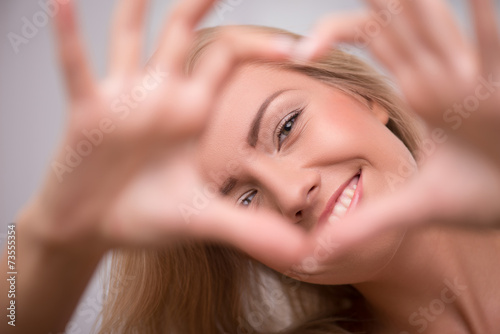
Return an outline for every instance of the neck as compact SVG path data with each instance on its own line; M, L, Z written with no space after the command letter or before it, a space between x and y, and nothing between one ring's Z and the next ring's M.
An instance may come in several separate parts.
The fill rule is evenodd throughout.
M396 333L441 333L445 332L462 333L487 333L494 332L494 325L495 314L500 314L500 308L496 302L500 296L495 287L500 277L497 255L500 248L500 232L488 232L484 234L439 228L426 228L407 233L398 251L389 264L370 281L354 285L363 295L384 324L391 324L390 329Z

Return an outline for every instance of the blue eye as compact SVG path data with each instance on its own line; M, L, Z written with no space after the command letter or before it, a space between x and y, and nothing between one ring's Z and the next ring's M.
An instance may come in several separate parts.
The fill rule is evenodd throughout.
M247 193L243 196L247 195L239 202L239 204L244 206L248 206L252 203L251 202L255 196L257 192L257 191L254 190L249 193Z
M280 149L282 144L287 137L288 137L292 130L295 122L298 117L302 111L303 110L298 110L300 111L295 111L292 113L286 116L280 123L276 132L276 136L278 141L278 150Z

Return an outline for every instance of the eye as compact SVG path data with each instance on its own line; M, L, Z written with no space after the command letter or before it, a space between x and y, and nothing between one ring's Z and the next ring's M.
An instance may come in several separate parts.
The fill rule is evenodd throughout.
M297 110L286 116L280 123L276 132L276 136L278 141L278 150L280 149L282 144L287 137L288 137L292 130L295 122L298 117L302 111L303 110Z
M257 193L256 189L246 193L238 200L238 204L247 207L251 204L251 202Z

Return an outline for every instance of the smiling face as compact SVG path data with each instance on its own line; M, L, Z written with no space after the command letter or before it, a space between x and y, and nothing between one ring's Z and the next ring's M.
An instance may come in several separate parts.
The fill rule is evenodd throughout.
M225 89L200 141L200 159L206 179L211 182L216 182L225 196L236 205L257 209L264 208L277 211L290 220L308 230L317 228L328 220L333 224L343 224L341 218L346 212L374 199L391 190L387 177L390 173L397 174L400 159L409 155L408 149L386 126L389 114L377 105L371 105L360 98L356 98L304 74L263 65L251 64L240 68ZM339 284L360 282L373 275L390 260L401 241L401 233L382 237L372 243L359 247L349 255L323 268L318 268L318 275L310 275L307 281L326 284Z

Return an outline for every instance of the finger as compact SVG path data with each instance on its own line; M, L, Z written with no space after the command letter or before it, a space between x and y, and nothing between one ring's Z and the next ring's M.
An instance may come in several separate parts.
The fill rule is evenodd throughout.
M341 221L334 224L327 224L320 234L326 234L331 233L338 239L342 240L342 245L347 246L351 246L371 240L374 236L382 234L387 231L393 229L405 229L427 220L429 211L421 197L419 192L413 187L405 187L405 188L359 208L354 212L343 218Z
M60 60L63 73L69 94L72 99L77 99L87 96L93 92L94 87L94 80L92 72L85 53L85 49L77 26L73 1L69 1L65 4L61 4L59 12L55 16L55 30Z
M379 6L374 6L378 2L372 1L373 12L358 12L347 15L330 15L320 20L309 37L304 39L297 47L296 58L308 60L318 58L338 43L348 43L362 49L369 48L381 63L389 69L398 68L403 63L410 63L415 57L415 51L417 43L410 28L407 23L401 23L402 19L398 16L394 17L386 10ZM385 14L385 23L380 23L382 10Z
M476 152L464 150L455 143L441 147L423 167L415 179L409 180L407 184L398 190L386 196L361 207L351 214L347 215L339 224L327 225L325 233L333 233L344 240L347 245L358 244L369 240L374 236L396 229L403 229L433 225L478 229L498 226L498 219L500 212L498 205L498 199L500 195L500 180L498 169L484 160ZM479 175L476 179L470 175Z
M202 90L210 100L217 97L217 93L224 85L228 78L234 71L237 65L247 60L268 60L275 61L288 59L295 41L291 38L283 36L273 35L265 35L250 33L243 31L233 30L220 36L214 44L210 46L206 52L206 56L200 60L193 74L194 78L193 84L203 88Z
M148 2L148 0L120 0L117 5L111 34L111 39L109 69L110 75L119 75L128 74L138 69L140 64L142 52L143 40L144 24Z
M446 83L452 80L458 84L469 81L476 71L476 62L469 46L462 35L448 5L441 0L397 1L388 2L383 0L368 0L374 12L372 19L365 27L366 34L370 26L379 26L380 33L374 37L369 46L371 51L376 57L395 77L404 94L407 101L427 122L442 126L443 120L441 113L431 106L438 104L445 108L456 99L456 89L451 89ZM433 76L434 80L428 81L429 76ZM395 8L393 3L399 3Z
M400 1L387 2L382 0L366 0L370 5L372 10L369 22L362 28L365 36L374 44L381 39L387 39L387 46L398 52L401 58L410 63L414 62L413 60L419 56L414 51L421 51L422 47L421 42L415 28L411 23L407 16L411 13L412 8L408 8L408 4L404 4Z
M309 37L305 38L297 45L294 57L300 60L310 60L315 59L321 56L335 45L346 42L350 43L354 42L355 46L362 47L366 46L365 42L359 34L360 29L369 21L369 15L367 12L357 12L355 13L339 15L330 15L323 18L317 23Z
M378 62L386 68L398 79L401 74L409 71L413 72L416 67L414 63L409 61L410 58L405 56L405 52L391 41L391 39L384 36L380 36L369 43L369 50Z
M368 48L379 62L394 74L398 81L403 82L415 80L414 72L416 68L426 67L430 61L430 54L418 44L408 22L402 22L401 15L394 17L386 17L387 25L381 27L374 15L379 15L382 10L388 11L376 1L370 1L375 14L366 12L361 12L340 16L336 15L328 16L321 20L313 30L311 37L301 41L294 56L299 59L313 59L319 57L332 47L332 44L343 43L349 43L361 48ZM371 27L378 27L377 30Z
M500 52L500 34L498 30L498 25L496 15L496 9L492 0L472 0L470 2L473 9L473 13L476 33L479 45L483 65L487 68L492 65L498 63L498 59Z
M260 211L251 211L237 208L222 202L214 202L195 219L191 223L191 231L201 237L223 241L235 246L257 260L276 270L286 271L293 265L301 262L305 250L309 249L309 244L306 243L307 237L305 232L275 213Z
M218 197L209 184L201 187L188 150L177 152L148 167L123 190L108 212L100 231L105 240L115 246L161 246L188 239L219 241L228 243L275 268L288 269L300 256L306 233L276 213L246 210L238 208L232 203ZM276 235L280 235L280 242L276 243Z
M388 36L393 44L393 48L398 49L404 59L411 64L419 63L421 58L435 58L437 63L443 68L448 70L460 80L464 78L468 79L475 69L475 64L471 48L465 40L449 7L444 1L440 0L399 1L367 0L370 4L374 11L371 25L382 25L383 34Z
M468 79L475 70L475 66L472 55L472 50L461 32L449 5L445 2L441 0L425 0L421 1L412 1L408 2L408 8L407 12L410 13L413 24L417 26L430 49L435 50L436 54L441 56L443 65L455 73L458 73L459 79L467 78Z
M173 9L168 17L160 36L160 40L157 52L153 58L154 62L161 65L163 68L173 74L182 72L186 56L188 53L194 38L194 30L199 22L211 7L215 0L184 0L178 2Z
M165 245L184 240L200 240L225 242L241 250L256 259L277 270L288 270L292 265L301 261L301 256L307 248L306 236L305 232L276 214L243 210L212 198L195 199L174 203L173 199L157 196L146 201L142 199L122 206L118 211L108 216L101 231L106 241L116 246L148 246ZM162 200L163 204L161 207L158 199ZM278 234L279 242L275 241Z

